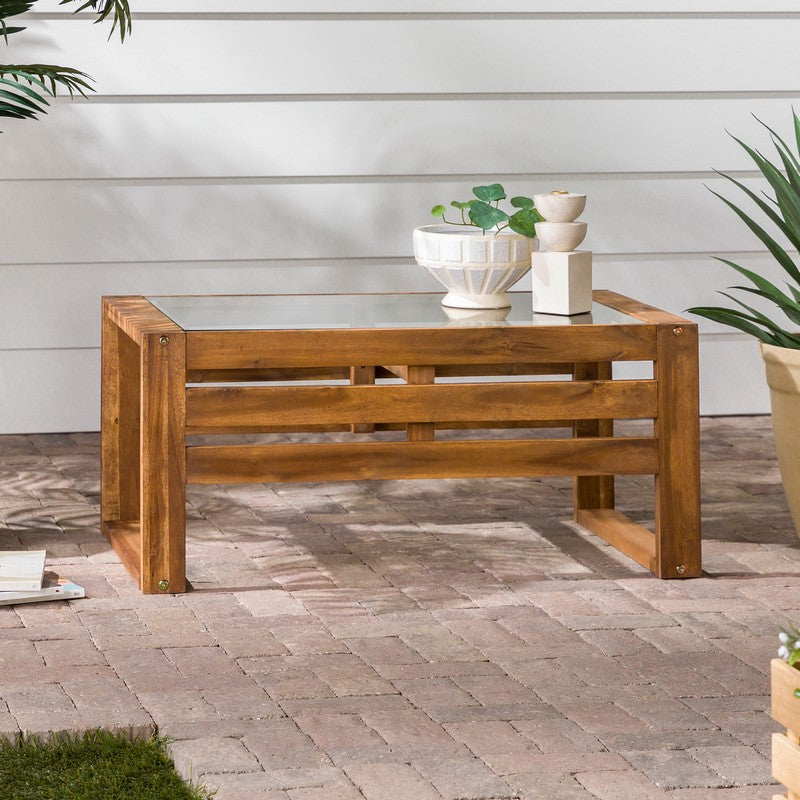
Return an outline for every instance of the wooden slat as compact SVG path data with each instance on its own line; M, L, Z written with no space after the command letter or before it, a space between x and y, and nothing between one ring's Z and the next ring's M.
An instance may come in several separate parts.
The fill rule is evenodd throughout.
M375 366L354 366L349 369L350 375L350 381L351 385L375 385L376 370ZM353 423L349 426L352 433L370 433L375 431L374 424L364 423Z
M794 697L794 691L800 687L800 670L789 666L784 660L775 658L771 662L771 715L774 720L790 730L800 733L800 700Z
M407 368L406 381L409 386L426 385L434 385L435 377L435 367L422 365L412 365ZM407 441L432 441L435 437L435 430L434 419L430 421L420 422L409 422L407 426ZM430 392L429 397L434 398L438 396ZM434 387L433 391L438 391L443 387Z
M556 381L550 382L367 386L237 387L191 387L187 389L187 423L196 433L205 428L270 425L282 426L305 425L312 419L315 425L346 423L430 423L443 420L456 421L478 421L483 416L492 420L548 420L569 417L573 419L604 418L650 418L656 414L656 385L653 380L629 381Z
M187 370L338 366L364 363L421 365L425 364L512 363L550 363L567 361L650 360L655 357L655 331L650 325L628 325L544 326L468 329L413 329L225 331L187 331Z
M772 772L774 777L788 789L787 797L792 798L793 794L800 795L800 746L790 740L788 736L780 733L772 733Z
M575 477L574 482L574 510L587 509L614 508L614 476ZM604 417L599 413L587 419L575 419L574 434L578 438L596 436L611 437L614 432L614 417L619 416L610 412ZM573 375L575 381L599 380L612 381L612 362L575 363Z
M186 427L186 435L227 435L297 433L304 432L342 432L351 431L351 424L338 424L318 425L309 424L289 426L274 426L264 425L240 427L234 426L204 427ZM572 428L574 420L515 420L511 421L485 420L469 420L467 421L437 421L434 425L436 430L456 430L521 429L565 428ZM376 423L374 427L376 431L392 431L407 430L407 424L399 423Z
M159 311L143 297L135 296L124 296L114 297L103 297L103 312L134 341L141 345L142 332L161 333L167 333L177 327L174 322Z
M104 521L102 525L103 532L120 560L139 587L141 588L141 529L138 521L114 521L110 522Z
M599 536L621 552L648 569L654 570L656 555L655 536L653 532L634 522L622 513L611 508L600 508L598 509L576 509L575 516L576 522L591 532Z
M185 591L185 388L185 334L175 325L167 334L147 333L142 336L141 506L142 558L141 590L145 593Z
M642 321L655 324L661 323L666 324L686 324L693 325L692 321L634 299L609 290L594 290L593 297L596 302L626 314Z
M375 479L514 477L608 474L653 474L656 469L657 442L654 438L598 439L561 439L510 441L489 440L452 442L375 442L320 444L231 446L203 446L187 448L187 482L194 484L252 482L302 482Z
M653 429L659 442L659 471L655 484L655 528L657 544L657 575L662 578L697 577L701 576L701 526L700 503L698 337L697 327L691 323L659 324L657 328L658 355L654 367L654 374L658 387L658 413Z
M139 511L139 387L140 359L139 348L118 326L107 312L102 317L101 387L101 519L105 521L137 519Z
M191 370L187 372L187 383L218 383L288 381L313 380L347 380L350 376L350 367L316 367L294 368Z

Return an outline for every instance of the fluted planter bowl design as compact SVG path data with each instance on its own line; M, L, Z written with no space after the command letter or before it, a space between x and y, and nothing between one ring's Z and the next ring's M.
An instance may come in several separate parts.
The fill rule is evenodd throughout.
M416 261L448 290L441 304L449 307L473 309L505 308L512 305L506 291L531 269L531 254L536 245L536 240L512 232L490 233L485 234L465 232L461 228L445 225L429 225L416 228L413 233L413 248Z

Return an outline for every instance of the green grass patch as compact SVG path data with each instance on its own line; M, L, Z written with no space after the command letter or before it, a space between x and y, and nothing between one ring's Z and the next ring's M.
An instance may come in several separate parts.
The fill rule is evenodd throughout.
M77 737L60 736L45 742L27 740L13 743L0 740L0 797L4 800L207 800L212 796L207 790L185 783L176 772L166 752L163 739L134 740L105 731L93 731Z

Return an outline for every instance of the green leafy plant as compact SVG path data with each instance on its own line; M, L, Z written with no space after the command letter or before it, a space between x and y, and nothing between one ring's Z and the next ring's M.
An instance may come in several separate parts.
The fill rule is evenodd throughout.
M0 64L0 117L16 119L36 119L39 114L47 113L49 103L46 96L55 96L59 88L68 92L72 97L76 92L85 96L87 91L93 91L90 76L75 68L44 64L8 65ZM96 23L111 19L112 25L109 37L117 30L122 42L130 32L132 24L128 0L61 0L61 5L77 2L81 4L75 9L75 13L90 9L97 14ZM7 23L7 19L29 12L37 0L0 0L0 34L7 45L9 36L25 31L25 26L12 26Z
M436 205L431 209L432 216L441 218L447 224L480 228L485 232L495 228L497 234L507 227L519 234L531 238L535 236L535 223L543 221L543 217L536 211L533 200L529 197L519 196L512 197L508 203L518 211L510 214L499 208L499 203L507 197L504 187L498 183L475 187L472 191L476 198L463 202L452 200L450 205L460 211L461 222L445 219L446 207L443 205Z
M732 137L747 153L771 187L773 195L765 194L761 196L726 173L718 173L737 187L750 199L790 244L793 252L800 250L800 121L793 111L795 145L796 153L771 127L758 120L769 133L781 164L775 163L736 137ZM761 241L789 278L785 282L788 293L755 272L724 258L717 259L743 276L751 285L729 287L729 290L745 292L769 301L792 323L800 327L800 271L791 255L762 225L725 197L712 191L718 197L735 213ZM789 329L741 299L726 292L719 293L737 304L740 308L712 307L693 307L689 312L730 326L752 335L766 343L787 348L800 349L800 334Z
M800 630L795 626L791 624L787 628L781 629L778 637L780 644L778 651L778 656L787 662L789 666L796 667L800 659ZM795 697L800 698L800 689L795 689L793 693Z

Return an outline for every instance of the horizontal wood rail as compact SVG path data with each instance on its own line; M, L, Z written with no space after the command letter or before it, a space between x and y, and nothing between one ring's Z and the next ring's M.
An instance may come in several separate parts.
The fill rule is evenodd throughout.
M614 325L543 326L532 330L527 326L471 329L362 329L230 331L187 331L187 371L339 366L346 365L403 365L541 363L551 364L579 361L621 360L625 361L652 360L656 355L655 332L653 326L637 323Z
M137 521L103 521L102 530L117 555L141 590L142 553L141 548L141 524Z
M187 484L254 482L302 482L375 479L384 480L426 478L531 477L570 475L624 475L653 474L657 473L657 439L649 437L612 438L599 437L580 439L514 440L510 441L484 440L449 442L376 442L274 445L193 446L187 448Z
M575 518L579 525L602 538L621 552L648 569L654 570L656 559L656 538L653 532L634 522L621 512L611 509L576 509Z
M208 428L249 428L260 425L290 426L307 424L310 419L317 425L348 423L412 423L445 420L453 422L480 420L483 415L496 421L569 419L652 418L657 410L656 383L651 380L614 381L566 381L411 385L192 387L186 390L186 426L196 433Z

